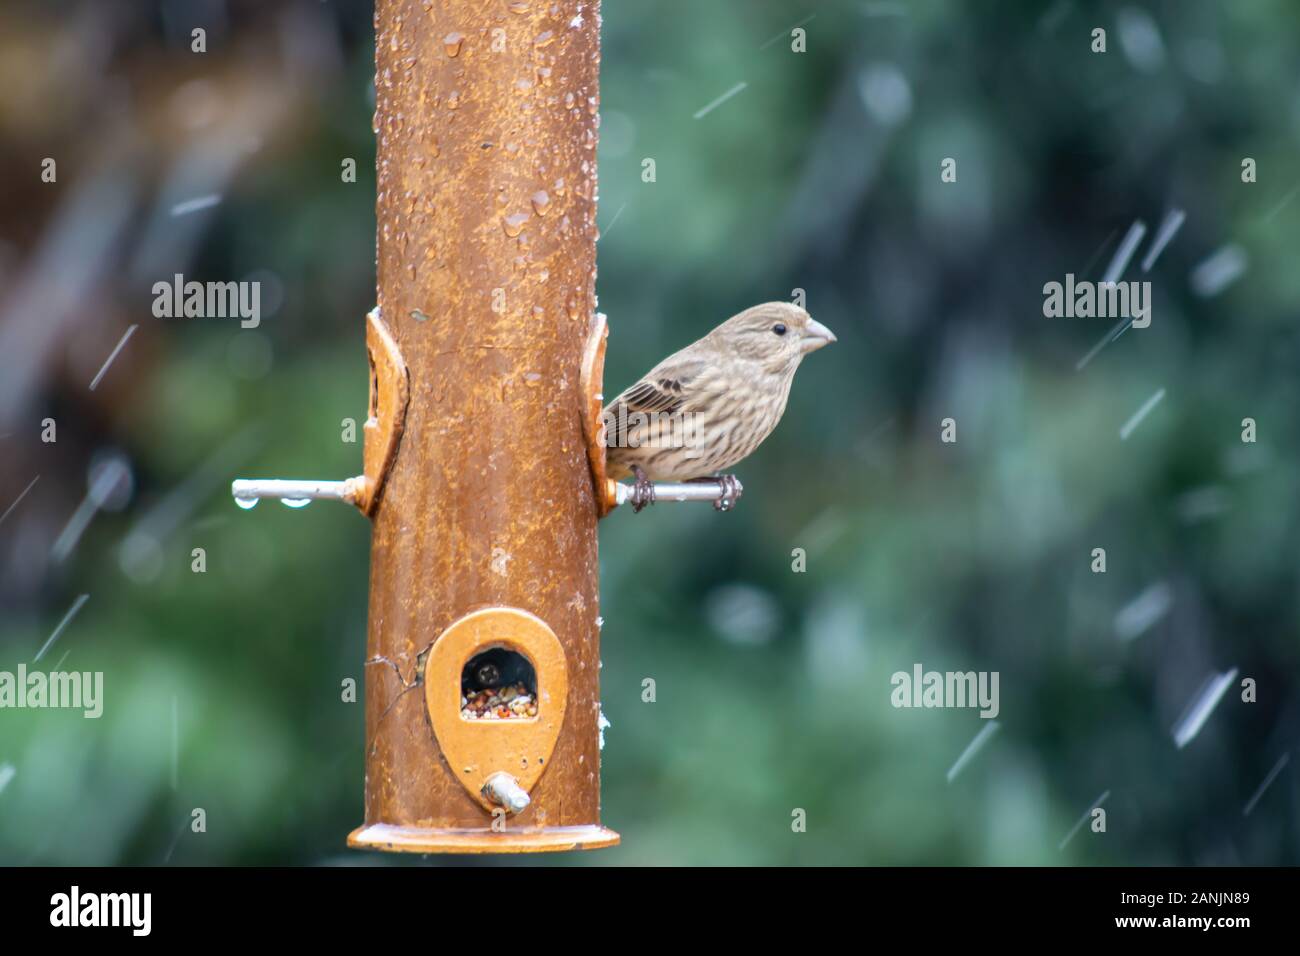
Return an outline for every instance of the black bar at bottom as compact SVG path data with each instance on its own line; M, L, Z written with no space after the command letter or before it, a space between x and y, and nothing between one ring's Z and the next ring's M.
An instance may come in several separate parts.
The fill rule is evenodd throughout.
M1071 940L1101 936L1149 941L1194 935L1228 945L1255 931L1292 934L1297 872L1283 869L692 869L604 869L591 865L540 868L527 859L495 860L509 865L404 866L381 865L315 869L0 869L0 930L10 942L30 935L143 938L211 943L289 939L339 946L351 941L390 944L407 939L451 953L476 952L479 945L530 946L554 942L606 947L636 932L672 945L669 932L730 943L789 929L815 948L847 935L862 940L864 950L904 933L928 945L948 939L960 942Z

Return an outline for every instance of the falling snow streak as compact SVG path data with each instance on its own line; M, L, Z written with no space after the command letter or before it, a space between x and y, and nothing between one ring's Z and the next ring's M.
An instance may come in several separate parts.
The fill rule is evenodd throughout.
M1248 259L1244 249L1236 244L1231 244L1218 249L1194 268L1190 276L1190 282L1193 292L1199 296L1205 298L1216 296L1243 275L1247 269Z
M1290 754L1284 753L1280 759L1267 776L1261 785L1243 809L1243 816L1248 817L1265 792L1288 763L1290 758Z
M95 479L87 493L55 542L51 554L54 561L60 563L67 558L96 514L120 483L129 479L129 472L121 462L114 460L104 467Z
M15 423L23 408L27 408L55 354L73 333L71 327L84 313L83 303L97 300L97 288L125 246L132 244L122 238L135 215L138 190L135 178L139 171L127 172L122 163L109 162L97 173L69 190L67 198L55 213L37 249L33 251L31 265L10 283L6 276L5 303L0 309L0 354L12 359L0 379L0 427Z
M1162 387L1146 401L1120 429L1119 436L1121 440L1127 440L1130 435L1165 396L1165 389Z
M128 341L138 327L138 324L132 324L128 329L94 378L90 384L89 389L94 391L106 372Z
M5 511L0 517L0 525L26 496L39 479L40 475L38 474Z
M179 724L178 697L173 695L171 707L172 725L171 750L171 787L173 791L178 790L179 764Z
M1104 803L1110 795L1111 791L1106 790L1087 808L1076 823L1069 832L1058 845L1058 850L1063 851L1065 847L1073 838L1082 827L1092 813Z
M1076 371L1080 371L1089 364L1096 355L1108 344L1118 338L1131 323L1131 319L1126 318L1121 320L1114 326L1095 344L1091 350L1076 363Z
M0 793L3 793L9 784L16 775L16 769L11 763L0 764Z
M1116 24L1123 53L1132 66L1144 73L1155 73L1165 64L1164 42L1154 19L1146 12L1129 7L1123 7L1118 11Z
M221 194L211 194L176 203L170 208L170 215L174 217L181 216L215 206L221 202L222 198Z
M794 539L804 544L804 553L821 554L846 531L851 527L839 507L832 506L825 509L804 527Z
M73 605L51 635L40 649L33 660L33 663L39 662L48 650L55 642L88 599L89 594L82 594L75 601Z
M1174 237L1184 223L1186 216L1185 212L1179 208L1171 211L1166 215L1159 228L1148 252L1141 265L1143 273L1149 272L1158 258Z
M597 242L605 237L616 222L626 207L627 203L625 201L619 208L606 226L598 233Z
M790 36L792 31L815 19L816 14L814 13L792 25L782 32L774 36L759 47L759 51L764 50L776 43L783 38Z
M1132 641L1143 634L1168 613L1173 601L1172 589L1165 582L1158 582L1146 588L1115 615L1114 628L1117 636L1124 642Z
M695 113L693 118L697 120L701 118L728 100L747 88L749 83L742 81L713 101Z
M1090 257L1079 274L1082 277L1089 275L1093 267L1109 247L1118 234L1118 226L1110 233L1104 241Z
M1136 220L1131 226L1121 243L1102 278L1102 282L1109 283L1118 281L1126 270L1131 259L1146 233L1146 224L1140 220Z
M1136 220L1130 227L1099 282L1106 283L1117 282L1123 274L1146 233L1146 224L1140 220ZM1132 318L1123 318L1116 323L1093 347L1090 351L1076 363L1076 371L1080 371L1089 364L1102 349L1120 336L1131 324Z
M1208 485L1189 490L1176 499L1175 505L1179 518L1185 523L1190 524L1218 517L1232 509L1232 497L1225 488L1215 485Z
M1289 191L1285 195L1281 201L1275 205L1271 211L1267 214L1263 221L1266 223L1270 222L1284 208L1291 202L1300 190L1300 184L1298 184Z
M186 830L192 825L193 817L188 814L177 829L166 853L163 859L164 864L169 863L179 842Z
M1196 737L1209 717L1237 676L1239 670L1235 667L1228 671L1210 677L1171 731L1177 747L1181 750Z
M952 766L947 773L947 781L950 785L957 776L974 757L987 743L998 730L1000 726L996 720L992 720L981 729Z

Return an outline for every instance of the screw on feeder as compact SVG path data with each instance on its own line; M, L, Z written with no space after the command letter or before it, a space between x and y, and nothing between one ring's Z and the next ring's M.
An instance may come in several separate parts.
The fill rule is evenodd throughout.
M484 784L481 792L485 798L513 813L519 813L528 807L530 800L528 793L521 788L514 777L504 772L497 772L490 775Z

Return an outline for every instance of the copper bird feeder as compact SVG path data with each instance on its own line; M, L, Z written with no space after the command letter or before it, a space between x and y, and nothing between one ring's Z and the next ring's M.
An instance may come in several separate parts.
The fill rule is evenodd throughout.
M601 386L607 329L595 310L596 158L600 4L587 0L524 4L377 0L376 73L378 306L365 318L371 389L361 476L343 481L236 480L231 493L246 507L260 498L331 498L355 504L372 522L366 697L365 822L347 838L352 847L417 853L551 851L610 846L620 837L600 824L600 739L597 520L635 492L606 478ZM660 484L658 500L715 500L720 492L710 484Z

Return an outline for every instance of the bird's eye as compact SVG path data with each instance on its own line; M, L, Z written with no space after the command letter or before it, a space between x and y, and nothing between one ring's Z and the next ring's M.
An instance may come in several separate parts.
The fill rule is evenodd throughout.
M779 336L785 335L787 331L787 327L783 324L778 323L773 327L772 331Z

